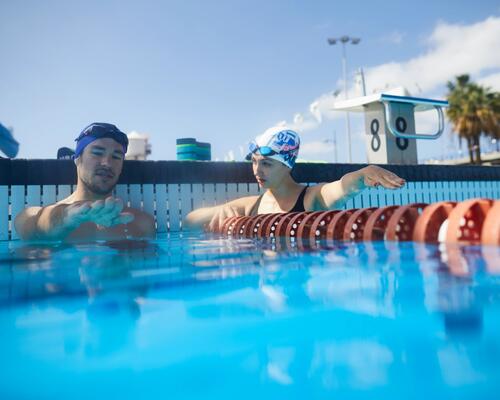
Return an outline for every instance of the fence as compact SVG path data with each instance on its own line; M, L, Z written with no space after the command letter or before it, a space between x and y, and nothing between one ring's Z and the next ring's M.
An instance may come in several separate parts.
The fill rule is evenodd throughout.
M142 161L125 161L123 171L115 190L115 195L123 200L127 205L141 209L155 217L158 233L182 230L182 219L192 210L199 207L217 205L238 197L259 194L259 188L253 176L250 163L239 162ZM397 190L389 190L382 188L369 188L347 203L345 208L378 207L388 205L403 205L415 202L427 203L444 200L460 201L477 197L500 198L500 167L462 166L435 166L425 165L411 166L389 165L385 167L408 181L404 188ZM16 215L26 207L50 205L66 197L73 191L76 184L76 168L71 160L18 160L0 159L0 240L18 239L13 224ZM360 164L299 164L294 168L293 176L299 182L312 184L337 180L346 173L357 170L365 166Z

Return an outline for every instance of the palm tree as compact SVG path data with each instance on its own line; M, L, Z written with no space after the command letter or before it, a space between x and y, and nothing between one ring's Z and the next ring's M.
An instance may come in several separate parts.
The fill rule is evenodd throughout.
M449 107L446 114L452 123L454 130L458 134L460 139L465 139L467 142L469 153L471 163L481 163L480 142L480 136L482 134L496 138L500 138L500 94L470 81L469 75L461 75L456 77L456 81L447 83L448 91L447 98L449 103Z
M496 124L494 129L493 130L493 138L496 139L497 143L497 150L498 148L498 144L500 140L500 92L496 92L492 94L491 99L491 103L493 110L493 111L496 116Z

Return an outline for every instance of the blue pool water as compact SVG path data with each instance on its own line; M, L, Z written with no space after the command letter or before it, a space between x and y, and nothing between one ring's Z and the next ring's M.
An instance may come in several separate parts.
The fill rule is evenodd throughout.
M194 235L174 235L151 242L129 242L68 245L57 244L31 245L20 242L0 242L0 399L28 399L249 398L256 399L361 398L408 399L435 398L498 398L500 381L500 251L496 247L441 248L437 246L408 243L336 244L320 249L300 250L267 242L219 239Z

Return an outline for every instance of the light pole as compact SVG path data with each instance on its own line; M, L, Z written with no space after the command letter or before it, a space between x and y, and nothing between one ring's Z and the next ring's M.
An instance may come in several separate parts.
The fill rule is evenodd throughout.
M355 45L359 43L361 39L359 38L353 38L346 35L337 38L328 38L327 40L329 45L336 45L339 41L342 45L342 64L344 85L344 89L345 99L349 98L348 97L347 78L347 66L345 45L348 43ZM346 123L347 131L348 147L349 163L352 163L351 138L350 125L349 112L346 112Z

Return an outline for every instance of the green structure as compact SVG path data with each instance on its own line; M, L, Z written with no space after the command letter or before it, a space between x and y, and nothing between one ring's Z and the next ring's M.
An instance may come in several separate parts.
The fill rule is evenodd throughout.
M211 161L211 143L198 142L195 138L180 138L176 140L176 148L177 160L182 161Z

